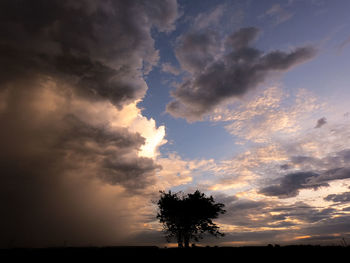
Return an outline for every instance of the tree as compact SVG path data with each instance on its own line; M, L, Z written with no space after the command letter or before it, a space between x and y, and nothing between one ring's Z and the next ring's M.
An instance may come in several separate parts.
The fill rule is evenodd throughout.
M184 195L180 195L180 193L176 193L160 191L161 195L157 204L159 210L157 217L163 225L163 229L167 234L167 239L169 242L171 238L176 238L178 243L178 247L189 247L190 240L193 239L197 241L204 236L201 235L206 232L217 237L225 235L219 231L219 227L211 220L218 218L219 215L225 213L224 204L215 202L212 196L206 198L205 194L197 190L192 194Z

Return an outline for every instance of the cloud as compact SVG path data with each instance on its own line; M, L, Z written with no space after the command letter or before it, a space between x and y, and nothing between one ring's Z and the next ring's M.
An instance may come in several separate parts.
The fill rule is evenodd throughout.
M350 36L348 37L338 46L338 50L339 52L343 50L345 48L350 44Z
M259 193L268 196L276 196L280 198L287 198L294 197L298 195L301 189L310 189L317 190L321 187L329 187L329 182L337 180L342 180L350 178L350 169L341 167L341 168L330 169L326 171L321 173L309 172L299 172L287 174L279 179L279 183L265 187L260 189Z
M348 167L338 167L336 168L330 169L323 173L319 176L315 178L313 178L312 182L326 182L336 180L341 180L350 178L350 168Z
M275 172L276 167L280 162L288 159L284 152L275 145L268 145L268 146L252 148L227 160L223 160L215 163L213 170L214 176L209 180L201 182L209 191L245 191L251 188L261 176Z
M238 199L237 197L228 195L213 196L216 201L224 203L227 213L219 217L217 221L221 229L226 235L219 240L206 236L204 240L200 242L202 246L207 244L226 245L243 245L256 244L265 245L272 242L282 244L291 244L297 240L302 236L313 236L317 229L324 225L324 221L331 222L333 215L337 214L336 209L318 209L302 202L298 202L288 205L273 201L256 201L244 199ZM325 231L319 230L322 234L324 238L328 238L328 242L332 242L336 239L335 235L346 229L347 224L338 225L339 222L333 222L334 229ZM143 232L132 238L141 241L142 244L150 244L148 240L144 241L145 237L152 236L151 240L155 243L162 244L159 231L153 230L154 231ZM309 239L316 243L322 238L319 235L315 240ZM347 216L341 215L342 220L337 220L344 222Z
M88 97L108 99L116 105L120 107L144 96L147 86L142 77L142 71L147 74L152 67L156 64L159 56L154 47L154 41L151 36L150 30L153 25L163 31L170 30L177 15L176 1L158 1L152 5L141 2L118 2L103 1L96 3L92 1L78 1L74 3L67 1L51 1L47 3L43 1L38 1L34 4L30 4L25 1L21 1L17 4L21 8L16 8L14 4L4 3L2 11L3 22L1 26L2 37L3 41L0 50L2 59L9 67L0 75L1 82L5 83L17 77L20 72L24 74L35 74L39 72L56 78L63 78L73 84L80 93Z
M243 233L247 231L252 232L269 231L274 230L280 232L280 233L300 229L309 224L318 224L322 222L322 220L331 218L333 214L337 214L337 210L332 208L318 209L300 201L289 204L285 204L280 202L269 200L263 200L257 201L245 199L236 199L225 205L226 214L219 218L220 223L228 226L229 225L233 227L233 232L239 232ZM289 233L289 242L292 237Z
M214 198L218 194L218 199L226 204L227 213L218 219L220 226L226 235L221 244L230 245L263 244L274 242L281 244L331 244L347 231L348 223L347 193L349 185L349 142L343 139L349 137L349 127L347 123L337 124L333 123L323 129L313 129L312 122L307 123L307 132L301 133L292 140L288 137L273 141L275 143L259 144L254 147L250 147L243 153L235 156L230 160L221 161L216 163L214 171L215 175L210 178L207 190L213 192ZM260 96L249 102L255 102L261 108L279 108L279 100L277 95L263 101ZM315 120L312 115L308 120ZM281 170L283 164L286 169Z
M309 181L311 178L319 176L318 174L311 172L299 172L297 173L288 174L281 178L279 184L268 186L260 189L259 193L268 196L277 196L280 198L288 198L297 196L299 194L299 190L304 189L311 188L315 190L323 186L328 186L328 183L320 183L310 184Z
M193 28L195 28L197 30L207 29L209 26L214 25L218 25L220 20L222 17L224 13L225 9L226 6L223 4L221 4L217 6L212 10L208 12L202 13L201 13L194 18L193 24Z
M184 78L183 82L177 85L176 89L170 93L174 99L167 106L167 112L176 117L186 118L189 121L195 121L200 120L207 114L211 113L219 106L233 98L241 97L250 90L254 89L261 84L275 71L284 72L296 65L304 62L314 57L316 52L314 48L310 46L298 47L289 52L285 52L277 50L265 53L249 45L256 39L259 30L255 28L243 28L229 36L224 40L220 41L217 34L213 31L199 32L189 32L179 37L176 49L176 55L182 68L190 73L190 76ZM221 47L226 44L223 52Z
M145 94L147 87L144 78L156 64L159 56L151 36L151 29L155 28L165 33L173 29L177 13L176 1L153 1L152 5L141 1L87 1L35 1L30 3L26 1L2 1L0 11L2 19L1 30L0 59L8 66L0 74L0 121L2 125L0 140L2 146L0 168L0 208L6 212L2 218L0 246L4 247L11 243L17 246L62 246L66 241L68 245L105 245L116 244L141 221L145 213L139 212L149 209L148 202L154 193L152 188L156 181L156 172L162 167L154 161L158 154L158 147L165 142L164 126L157 127L154 120L142 116L137 104Z
M196 73L202 70L209 64L214 61L215 56L217 56L220 47L218 44L219 40L219 36L214 30L209 30L204 32L190 32L182 36L177 39L177 46L175 52L177 58L180 64L182 69L192 73Z
M273 140L251 146L244 152L229 159L216 162L214 175L207 184L207 190L239 193L238 195L253 198L271 197L288 198L295 197L304 198L312 203L315 199L322 203L323 195L340 188L339 184L347 184L349 177L349 144L343 139L349 136L349 128L347 124L333 124L325 129L310 129L309 125L306 133L298 133L282 137L278 137ZM255 105L251 110L236 111L236 115L221 113L222 121L230 122L232 116L245 123L257 112L279 109L280 101L278 96L266 96L267 99L259 97L249 102ZM311 201L310 196L315 197ZM306 121L306 126L310 123ZM309 120L314 118L305 118ZM247 134L250 134L249 128Z
M305 135L294 142L284 142L276 146L284 153L285 158L280 160L278 168L275 165L275 171L271 170L263 171L263 164L258 164L262 174L270 174L264 181L265 186L259 189L259 193L268 196L275 196L281 198L286 198L295 197L299 195L300 190L307 189L317 190L321 187L331 187L331 184L341 180L345 183L350 177L349 158L349 145L344 142L344 138L349 131L346 125L334 132L329 137L329 131L314 130L311 134ZM330 143L329 139L333 145L342 145L344 149L336 147L326 148L323 146ZM282 166L288 169L281 169Z
M317 224L313 225L312 224L302 230L306 233L309 233L310 237L310 240L306 240L307 243L322 244L322 243L327 244L331 244L335 241L339 241L339 235L347 239L349 238L348 230L350 226L349 219L350 221L349 214L339 214L338 216L326 218Z
M315 128L319 128L326 124L327 122L326 118L324 117L323 117L318 120L316 125Z
M257 94L241 101L217 107L211 115L209 119L214 122L224 122L225 127L228 132L245 140L260 143L273 142L278 138L286 135L289 137L299 135L304 129L303 124L309 123L311 114L323 110L324 104L312 94L302 89L298 90L295 95L288 94L282 88L273 86L268 88Z
M346 203L350 202L350 192L343 192L345 193L337 194L331 194L325 197L324 200L329 201L340 203Z
M281 244L291 244L295 243L299 244L303 242L310 244L329 244L337 239L339 235L343 235L347 230L348 226L348 215L337 209L325 207L323 208L315 207L299 201L290 203L286 203L267 199L257 201L245 199L234 199L233 201L226 203L225 208L228 212L218 219L220 225L225 231L226 235L222 242L227 245L267 244L273 242Z
M187 185L191 183L197 176L211 170L215 169L215 163L213 159L206 160L204 159L194 160L190 160L182 159L177 153L171 153L166 156L157 159L157 163L164 168L157 173L159 179L158 186L162 189L169 189L181 185Z
M169 63L163 63L161 68L163 72L169 73L175 75L176 75L176 76L181 74L181 70Z
M278 25L283 23L291 19L294 15L295 14L288 11L279 4L275 4L270 7L261 17L269 17L273 19L274 21L274 25Z
M108 244L117 242L128 231L129 223L134 222L132 208L128 213L127 208L131 195L148 195L148 188L155 183L155 171L161 167L152 159L140 156L140 150L146 139L136 132L132 132L124 127L113 127L104 114L95 114L89 123L77 117L85 111L93 111L94 104L83 108L77 107L74 97L67 98L64 93L72 90L63 91L62 87L37 81L33 82L26 81L24 86L12 82L7 94L9 98L6 109L0 113L0 121L6 128L2 129L0 139L2 150L0 155L1 195L0 208L8 211L2 220L1 230L3 234L1 240L1 246L6 246L11 239L16 245L29 246L62 245L66 239L69 244L80 245L87 243ZM129 214L130 220L127 224L123 218L122 213ZM98 115L103 124L92 123Z
M227 38L225 43L228 48L232 48L238 50L246 47L253 43L258 37L260 30L257 28L253 27L250 27L246 28L242 28L240 29L235 33L231 35Z
M326 180L332 178L338 177L340 178L345 176L347 172L349 157L349 149L345 149L335 152L331 151L322 157L317 157L310 154L309 156L305 155L293 155L289 157L289 164L290 168L296 168L305 170L306 169L312 169L321 171L322 176L319 177L319 179Z

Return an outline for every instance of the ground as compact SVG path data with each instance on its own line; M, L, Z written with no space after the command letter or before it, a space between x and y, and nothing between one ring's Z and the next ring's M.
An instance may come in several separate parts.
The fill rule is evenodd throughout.
M223 260L227 259L231 262L245 260L243 261L269 260L278 259L279 261L292 260L304 261L303 260L329 259L335 262L339 260L344 261L350 254L350 247L332 246L270 246L258 247L200 247L185 249L172 248L144 247L78 247L30 249L18 248L0 250L0 258L8 257L15 258L19 256L34 257L57 259L61 258L70 259L76 258L81 260L84 259L92 259L96 258L101 259L107 257L116 261L128 259L156 260L169 261L186 259L186 261L190 260L211 261Z

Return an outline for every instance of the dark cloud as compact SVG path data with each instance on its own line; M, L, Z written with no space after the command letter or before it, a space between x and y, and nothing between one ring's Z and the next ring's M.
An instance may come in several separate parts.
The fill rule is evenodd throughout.
M236 32L231 35L227 38L225 43L228 48L233 48L236 50L244 48L248 46L256 40L260 32L261 31L257 28L253 27L250 27L246 28L242 28L240 29Z
M326 169L332 166L326 166L325 160L322 159L304 155L294 155L289 158L289 162L288 164L290 169L294 168L298 168L298 170L299 170L305 171Z
M154 47L154 41L151 36L150 31L153 25L162 31L168 31L173 27L173 23L177 16L176 0L160 1L153 1L152 4L142 1L49 1L36 0L30 3L26 1L2 1L0 14L2 21L0 26L1 36L0 54L2 61L8 65L0 77L1 83L17 78L19 74L46 74L53 77L59 77L71 82L81 91L89 96L106 98L112 101L115 105L120 106L124 103L132 102L144 96L147 86L143 79L141 69L146 73L158 62L158 52Z
M221 194L219 193L214 196L215 201L221 203L226 204L224 205L229 205L233 202L238 200L238 197L234 195L229 195Z
M297 220L304 223L314 223L322 221L324 219L331 217L336 211L335 209L331 208L318 209L302 202L297 202L291 205L282 205L276 206L271 209L271 212L278 212L278 219L283 220L287 220L292 219Z
M211 31L205 32L190 32L180 37L178 41L178 46L176 49L176 55L183 69L189 72L190 76L184 78L183 82L179 84L171 94L175 98L167 106L167 110L172 116L185 118L190 121L200 120L204 115L209 113L226 100L244 95L247 91L255 88L260 84L275 71L285 71L296 65L306 61L314 57L316 52L312 46L299 47L289 52L283 52L278 50L265 53L249 45L256 39L259 30L255 28L244 28L229 36L225 41L225 52L220 51L221 44L216 33Z
M350 168L344 167L340 167L338 168L330 169L326 171L318 176L311 179L310 181L311 185L312 183L327 182L335 180L341 180L350 178Z
M337 194L331 194L324 198L324 200L329 201L342 203L346 203L350 202L350 192L343 192L345 193Z
M235 201L230 203L226 203L225 206L226 214L219 217L218 222L237 226L242 227L248 227L253 229L260 227L265 227L271 223L279 220L277 220L272 218L272 215L270 215L270 205L275 205L271 202L263 201L255 201L249 200L239 199ZM265 215L262 217L259 215Z
M345 167L348 165L350 158L350 151L349 149L345 149L337 152L334 152L322 158L318 158L310 156L300 155L294 155L290 157L290 163L288 164L290 167L297 166L302 169L305 170L317 169L320 170L329 170L341 167Z
M258 201L239 199L229 203L225 208L228 212L217 220L221 223L228 224L238 227L236 231L227 233L224 242L235 241L253 241L259 243L271 242L276 239L276 242L289 244L293 242L292 237L301 235L301 236L317 234L321 239L321 235L330 242L334 240L334 234L338 234L346 231L347 224L344 224L345 220L341 219L336 222L332 219L335 214L340 218L346 218L346 215L333 208L329 208L325 207L321 209L314 207L302 202L298 202L288 205L275 201L268 200ZM333 229L323 230L324 222L329 222L333 225ZM313 240L316 244L318 240Z
M298 195L300 189L306 189L310 188L316 190L322 186L328 186L328 184L323 182L315 183L310 183L310 179L314 177L318 177L319 175L315 173L311 172L298 172L294 173L288 174L281 178L279 184L268 186L260 189L259 193L269 196L277 196L281 198L285 198L294 197Z
M321 117L323 118L320 118L317 122L316 126L313 128L319 128L326 124L327 122L326 118L325 117Z
M280 166L282 170L286 171L297 167L301 171L295 172L290 172L283 176L273 181L268 183L269 185L260 189L260 193L269 196L277 196L280 198L296 197L301 189L312 189L316 190L320 187L325 187L329 186L329 182L336 180L342 180L350 178L350 169L349 167L350 153L349 149L345 149L338 152L334 152L322 158L318 158L314 157L301 155L291 156L288 163ZM308 172L303 172L302 170L306 170Z
M233 242L232 246L236 246L237 242L242 242L243 245L251 245L249 244L258 245L266 245L269 243L279 243L280 239L281 231L277 230L258 230L254 231L249 231L231 232L226 234L223 238L222 241L227 242L226 245L230 245L230 242ZM211 240L214 244L218 242L217 240Z
M336 217L329 217L321 221L317 224L312 224L304 228L303 227L303 232L315 238L311 239L314 243L328 243L334 242L338 243L342 237L349 238L348 230L350 227L350 216L346 214L341 214ZM310 240L306 240L307 243Z
M350 160L350 149L347 149L337 152L337 157L341 158L342 161L346 163L348 163Z
M204 69L209 64L214 61L215 57L218 53L220 48L218 44L219 40L219 36L216 32L212 31L208 31L204 33L198 33L194 32L186 34L182 36L177 40L178 44L175 51L176 52L176 56L182 68L183 69L194 74L198 73Z
M124 186L129 192L133 192L143 188L150 183L155 170L161 166L155 164L152 159L148 158L140 157L132 153L139 149L144 142L144 138L137 133L131 133L125 128L120 128L110 131L103 127L93 126L86 124L72 116L66 116L64 120L68 126L67 131L61 135L59 144L63 149L68 151L78 159L87 160L91 160L98 169L95 175L111 185L118 184Z
M0 59L5 66L0 73L0 121L1 125L0 138L1 149L0 154L0 208L3 213L0 226L1 235L0 246L60 246L66 242L70 245L100 245L115 244L128 230L133 219L132 209L138 202L130 203L129 199L148 196L144 189L153 184L155 170L161 168L151 159L138 156L138 151L146 140L139 134L131 131L126 127L118 127L119 121L116 116L111 122L107 116L98 112L112 103L118 109L143 97L147 88L143 76L148 73L157 62L158 56L150 31L154 27L161 31L170 31L177 16L176 0L147 2L143 1L95 1L91 0L71 1L0 1L1 24ZM87 116L94 111L95 116Z
M320 162L321 161L316 158L308 156L299 155L295 156L290 157L290 161L294 164L298 165L305 164L315 164Z
M284 170L288 170L290 167L290 165L288 164L282 164L284 165L280 165L280 169Z
M321 187L327 187L330 185L328 183L335 180L341 180L350 178L350 168L338 168L330 169L326 171L321 173L309 172L301 172L291 173L284 176L278 179L279 183L265 187L260 189L259 193L269 196L277 196L280 198L285 198L294 197L299 194L299 190L304 189L312 189L316 190Z
M3 126L0 138L2 149L0 156L0 193L0 206L4 213L1 220L1 231L0 246L4 247L11 243L17 246L45 246L49 245L60 246L66 241L71 245L114 244L127 232L128 224L120 214L127 214L127 195L147 194L142 191L154 182L154 173L158 166L150 159L137 156L137 152L145 139L136 133L132 133L125 128L113 128L94 125L83 122L74 116L66 113L64 109L69 108L69 104L50 113L50 109L44 108L47 112L33 108L33 97L26 96L27 92L15 90L14 93L9 92L8 97L14 96L13 101L9 101L6 111L0 114L0 121ZM108 185L117 185L120 190L115 192ZM35 93L46 92L43 88Z

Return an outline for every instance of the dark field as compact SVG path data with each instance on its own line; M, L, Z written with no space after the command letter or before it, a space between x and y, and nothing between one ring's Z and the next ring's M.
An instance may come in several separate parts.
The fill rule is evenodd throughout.
M210 259L211 263L221 259L231 259L230 262L234 261L238 262L262 259L275 259L280 261L299 260L305 260L328 259L334 261L338 259L344 262L349 262L350 252L350 247L334 246L312 246L305 245L301 246L280 246L242 247L200 247L184 249L172 248L144 247L75 247L30 249L24 248L0 249L0 260L4 257L16 257L21 256L30 257L34 256L45 257L52 259L62 258L67 259L77 258L78 259L99 259L107 257L116 261L125 262L125 259L137 259L150 260L159 259L163 261L169 261L185 259L189 259L205 261Z

